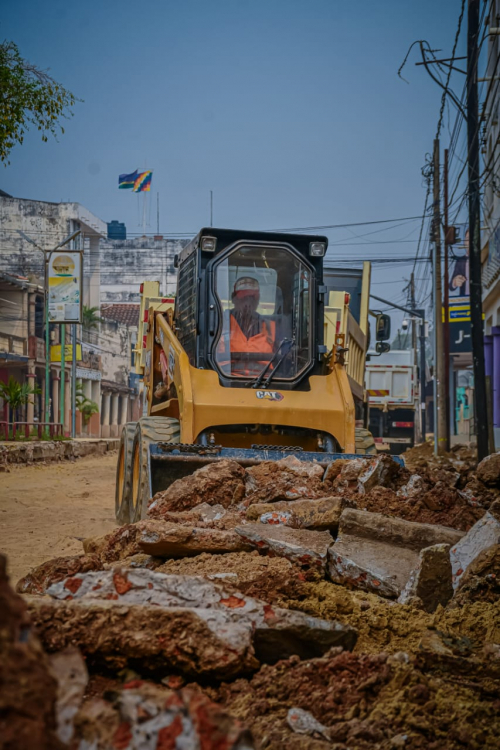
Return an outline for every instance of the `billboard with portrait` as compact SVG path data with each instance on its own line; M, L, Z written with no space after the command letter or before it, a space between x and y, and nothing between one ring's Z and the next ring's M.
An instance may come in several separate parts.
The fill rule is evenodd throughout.
M450 353L455 354L471 352L470 297L469 264L469 231L467 225L461 225L459 234L461 241L449 247L449 276L448 280L450 339Z
M81 323L82 285L82 256L80 252L61 250L52 252L48 261L47 274L48 299L49 317L51 323Z

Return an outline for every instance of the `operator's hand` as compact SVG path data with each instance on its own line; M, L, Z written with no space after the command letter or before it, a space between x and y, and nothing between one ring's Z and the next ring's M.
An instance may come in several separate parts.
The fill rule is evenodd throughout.
M466 282L466 278L462 275L458 275L452 278L452 287L455 288L463 286Z

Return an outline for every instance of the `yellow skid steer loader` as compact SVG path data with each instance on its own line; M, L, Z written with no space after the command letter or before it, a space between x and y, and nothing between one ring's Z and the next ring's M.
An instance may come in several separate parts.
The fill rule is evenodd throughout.
M144 416L136 423L127 424L123 430L117 470L116 515L121 523L143 519L149 498L178 479L211 462L227 457L247 467L265 460L277 460L291 454L302 460L315 461L325 467L336 458L356 457L355 419L353 398L345 367L345 335L335 333L331 347L325 345L325 304L329 303L323 277L323 264L328 242L327 237L205 228L177 256L178 279L175 305L168 301L151 306L145 314L146 325L141 338L144 369Z

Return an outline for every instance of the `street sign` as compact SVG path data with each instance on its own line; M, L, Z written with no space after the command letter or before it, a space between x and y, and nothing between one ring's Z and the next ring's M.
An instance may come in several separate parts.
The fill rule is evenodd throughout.
M62 249L54 251L50 254L47 266L48 310L50 323L81 323L82 288L82 256L80 252L73 252Z
M51 345L50 358L50 362L61 362L61 344L57 345ZM67 344L69 345L65 345L65 361L72 361L73 348L71 344ZM76 351L76 355L77 361L82 361L82 349L81 344L77 344Z

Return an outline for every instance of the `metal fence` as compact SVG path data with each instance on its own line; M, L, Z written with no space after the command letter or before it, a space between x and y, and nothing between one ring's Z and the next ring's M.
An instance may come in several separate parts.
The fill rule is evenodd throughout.
M6 441L13 440L17 440L21 438L35 438L42 439L43 436L48 434L52 438L58 436L62 437L64 435L62 423L28 422L14 422L10 423L6 421L0 421L0 439Z

